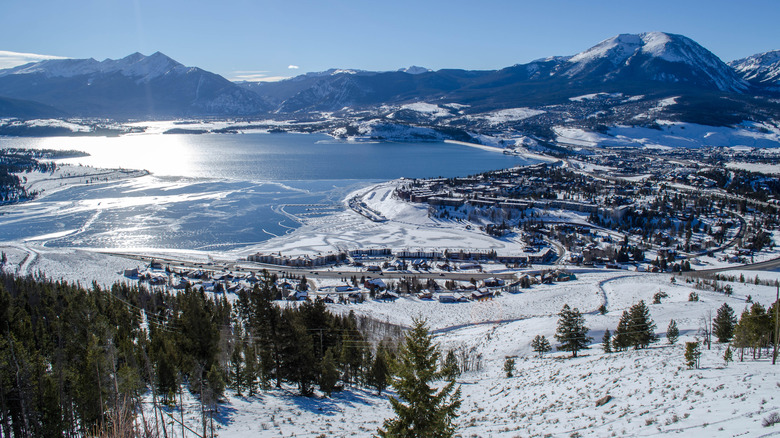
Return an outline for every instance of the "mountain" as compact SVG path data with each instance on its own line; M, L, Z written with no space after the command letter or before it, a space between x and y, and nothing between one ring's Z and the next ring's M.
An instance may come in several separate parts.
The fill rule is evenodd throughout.
M68 116L67 114L50 106L31 101L14 99L0 97L0 117L12 117L24 119L56 118Z
M334 70L318 73L312 73L277 82L250 84L244 84L245 87L275 102L278 106L277 111L284 113L296 113L314 111L336 111L346 108L366 108L411 101L430 99L443 96L467 85L475 79L490 72L473 72L461 70L442 70L435 72L414 70L411 74L404 71L382 72L371 72L352 70Z
M602 124L635 123L637 119L651 121L661 116L671 119L713 124L736 123L745 119L777 119L777 111L772 100L763 98L780 92L780 53L771 52L726 64L705 48L685 36L659 32L616 35L576 55L549 57L497 70L476 71L449 69L435 71L415 66L395 71L374 72L351 69L335 69L302 75L278 82L250 83L233 83L218 75L193 67L187 67L160 53L147 56L136 53L118 60L71 59L47 60L0 71L0 97L38 102L74 116L95 116L121 118L212 116L249 116L272 113L289 114L299 118L317 117L320 112L348 113L362 111L393 116L394 122L415 124L428 115L400 107L414 103L450 106L452 119L460 118L460 129L471 129L475 120L487 120L465 116L517 108L535 108L547 115L532 119L533 124L545 119L547 124L585 117ZM581 99L589 95L602 96L595 99ZM557 112L548 110L550 106L558 106ZM432 125L444 120L437 116Z
M259 96L242 88L220 76L195 67L187 67L158 52L147 57L137 52L119 60L69 59L46 60L0 71L0 96L34 101L46 104L73 115L122 118L199 116L208 115L224 116L231 115L250 115L269 110L270 106Z
M417 67L385 73L335 70L306 75L275 83L267 83L252 89L260 94L270 96L279 104L278 112L332 111L347 107L366 107L417 101L440 101L470 105L475 112L522 106L565 102L572 97L590 93L619 92L667 97L683 94L712 93L742 94L749 90L749 84L728 65L702 46L685 36L659 32L617 35L573 56L551 57L494 71L430 70Z
M400 69L397 71L412 74L420 74L425 73L433 71L424 67L416 66L411 66L407 68Z
M682 84L693 87L728 92L741 92L746 90L747 86L730 67L709 51L691 39L681 35L658 32L635 34L621 34L603 41L595 46L568 59L556 75L567 77L574 81L600 80L605 83L614 81L653 82L676 84Z
M758 54L745 58L730 62L729 65L736 72L746 81L756 86L763 87L768 87L776 91L780 91L780 50L777 50Z

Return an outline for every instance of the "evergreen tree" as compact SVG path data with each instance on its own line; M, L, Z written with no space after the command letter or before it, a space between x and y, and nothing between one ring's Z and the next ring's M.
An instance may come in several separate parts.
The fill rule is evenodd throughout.
M446 356L443 366L442 370L444 379L452 381L456 379L461 374L457 359L453 350L449 350Z
M667 332L666 336L668 343L672 345L676 343L679 337L679 330L677 326L676 322L673 318L668 325Z
M326 352L322 360L320 373L319 384L320 390L324 392L329 397L335 388L338 381L339 373L335 361L333 351L330 347Z
M258 360L255 347L252 343L250 338L247 336L244 341L244 361L245 363L244 368L245 382L247 390L249 396L253 396L257 390L258 368Z
M724 358L724 363L727 367L730 362L733 362L733 353L729 345L727 348L724 353L723 360Z
M504 370L507 378L511 378L514 377L515 365L515 359L511 357L506 357L508 358L505 358L504 366Z
M628 311L623 311L622 315L614 334L612 338L613 346L613 351L625 351L631 344L630 330L629 327L631 318Z
M571 309L566 303L559 314L558 325L555 336L556 340L561 343L557 348L562 351L570 351L573 357L577 357L577 353L581 350L589 348L588 344L593 339L587 336L589 330L584 324L584 318L577 308Z
M654 342L658 339L655 333L655 325L650 316L649 310L643 300L632 306L629 311L630 318L628 328L628 333L631 344L635 349L642 349L647 347L650 343Z
M425 322L420 320L415 320L412 329L408 332L399 352L392 384L400 398L390 397L390 401L397 418L387 419L378 431L379 437L423 437L440 438L453 437L455 429L452 421L457 415L457 410L460 406L460 388L455 389L455 381L448 382L437 392L429 385L442 377L441 372L436 370L440 355L438 346L434 344Z
M771 326L771 319L766 310L760 303L753 303L750 308L750 316L747 322L750 334L750 345L754 359L760 358L762 348L767 347L771 338L771 333L773 329Z
M739 320L734 329L733 336L731 344L737 349L739 349L739 358L741 362L744 360L744 349L751 346L751 337L752 337L750 325L750 312L746 307L743 311Z
M215 402L223 396L225 388L225 380L223 371L216 365L218 364L213 364L206 375L209 390L213 398L213 402Z
M718 310L715 318L713 321L713 331L719 342L723 343L728 342L732 339L737 321L737 319L733 310L726 302Z
M296 384L301 394L308 396L312 391L312 384L316 381L317 365L314 356L314 349L312 339L302 322L299 314L293 309L286 309L283 313L280 334L280 357L283 379Z
M698 341L694 342L686 342L685 345L686 349L684 355L686 365L690 368L699 368L699 360L701 353L699 347L699 342Z
M607 329L604 334L602 340L602 344L604 353L610 353L612 352L612 348L611 335L610 331Z
M550 343L545 336L541 335L536 335L534 339L532 340L531 345L532 349L539 354L540 358L546 353L552 350L551 344Z
M381 395L382 391L388 386L390 377L389 354L383 342L380 342L370 370L370 377L369 379L370 385L377 389L377 395Z
M239 337L234 343L232 352L230 358L230 380L232 388L236 391L236 395L240 397L242 395L241 391L245 386L245 380L246 374L243 355L243 350L242 339ZM239 325L236 325L237 329L234 336L240 336L240 332Z

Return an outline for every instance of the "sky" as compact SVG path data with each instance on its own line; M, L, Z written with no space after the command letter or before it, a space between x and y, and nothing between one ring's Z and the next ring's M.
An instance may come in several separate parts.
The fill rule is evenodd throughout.
M0 16L0 69L49 57L117 59L138 51L147 55L159 51L188 66L196 66L222 75L231 80L275 80L309 72L340 68L386 71L416 65L430 68L497 69L550 56L576 54L616 34L658 31L682 34L693 39L726 61L780 48L780 2L776 0L726 0L658 0L641 2L621 0L479 0L395 0L388 2L357 0L211 0L6 0Z

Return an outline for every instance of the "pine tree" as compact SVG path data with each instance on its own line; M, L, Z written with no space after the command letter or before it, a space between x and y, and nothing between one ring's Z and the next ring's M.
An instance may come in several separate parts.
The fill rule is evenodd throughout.
M532 340L531 344L532 350L540 354L538 355L541 357L546 353L552 350L550 343L545 336L541 335L536 335L534 339Z
M515 359L511 357L506 357L508 358L505 358L504 366L504 370L507 378L511 378L514 376L515 366Z
M258 368L258 360L255 348L248 336L245 340L244 356L245 366L244 370L246 387L249 396L253 396L257 390Z
M726 366L731 362L733 362L733 354L731 349L728 345L727 348L724 353L723 359Z
M740 362L744 361L744 349L750 347L751 343L750 312L746 307L743 311L739 320L734 329L733 336L731 344L737 349L739 349L739 354Z
M750 345L754 359L760 358L761 348L768 346L771 338L771 334L773 327L770 326L771 319L766 310L760 303L753 303L750 308L750 317L748 321L748 326L750 330Z
M381 395L382 391L388 386L390 377L389 353L384 345L381 341L377 349L376 354L372 363L369 375L369 381L370 385L377 389L377 395Z
M339 372L336 366L333 350L330 348L326 351L322 360L320 373L319 384L320 390L324 392L329 397L335 388L339 376Z
M628 333L631 344L635 349L641 349L645 348L651 343L656 341L657 337L654 331L656 327L650 316L649 310L643 300L632 306L629 311L630 318L628 328Z
M589 330L584 324L584 318L577 308L571 309L566 303L559 314L558 325L555 336L556 340L562 344L556 348L561 351L570 351L573 357L577 357L577 353L581 350L589 348L588 344L593 339L587 336Z
M301 394L307 396L311 394L312 384L316 382L317 364L314 357L314 349L312 339L302 322L299 314L293 309L286 309L281 320L280 356L283 378L288 381L296 383Z
M429 385L442 377L441 372L436 370L440 355L438 346L433 343L432 337L424 321L415 319L412 329L408 332L399 352L392 384L400 397L389 397L397 418L386 420L377 433L382 437L423 437L440 438L453 437L455 429L452 422L460 405L460 388L455 389L455 381L448 382L437 392Z
M718 310L715 318L713 321L713 331L719 342L723 343L728 342L732 339L737 321L737 319L733 310L726 302Z
M679 330L676 323L673 318L668 325L667 332L666 336L668 343L672 345L676 343L679 337Z
M442 371L443 373L443 377L448 380L455 380L461 374L457 359L453 350L449 350L447 354L444 362Z
M625 351L631 344L631 339L629 331L630 319L630 315L628 311L623 311L622 315L614 334L612 338L613 346L613 351Z
M602 340L602 344L604 353L610 353L612 352L612 348L611 335L610 331L607 329L604 334Z
M684 355L686 365L690 368L699 368L699 360L701 353L699 347L699 342L698 341L694 342L686 342L685 345L686 349Z
M234 324L235 330L234 335L236 339L233 344L233 350L230 357L230 373L229 375L232 388L236 391L236 395L240 397L242 395L241 391L245 386L245 368L243 354L243 338L239 324Z
M215 400L217 400L223 396L226 386L225 382L225 378L223 370L215 364L213 364L206 376L209 388L213 395Z

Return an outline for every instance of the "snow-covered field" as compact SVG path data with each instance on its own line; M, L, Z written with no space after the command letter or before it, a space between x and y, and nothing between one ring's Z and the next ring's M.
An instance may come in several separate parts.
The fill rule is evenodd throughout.
M731 147L776 148L780 143L780 134L775 127L765 124L757 124L745 123L737 128L708 126L686 123L671 122L658 120L660 129L653 129L645 127L623 126L612 127L607 134L596 133L577 128L560 126L554 128L558 142L575 146L624 147L631 147L663 149L680 147L689 148L714 147Z
M480 366L478 370L465 373L459 377L463 402L456 424L461 437L590 436L598 437L655 436L686 433L696 437L773 436L780 434L779 426L764 428L761 422L773 412L780 412L780 365L773 367L766 356L759 360L746 359L725 365L722 357L726 345L713 343L711 351L703 348L700 369L687 369L683 360L684 342L696 339L702 317L727 302L739 313L745 305L745 294L766 305L774 298L774 287L734 283L735 293L731 298L715 292L698 291L701 301L689 303L688 296L694 289L680 276L673 285L668 275L608 273L581 274L577 281L534 287L516 295L502 295L489 302L447 304L401 299L392 304L370 302L352 305L330 305L334 311L349 311L405 322L413 316L426 318L435 329L462 322L469 325L439 332L434 336L442 350L467 351ZM354 387L327 399L321 394L313 399L297 396L291 388L264 392L250 398L229 392L214 425L220 437L271 436L369 437L393 413L386 398ZM642 298L647 303L661 339L646 350L604 353L599 342L605 329L614 330L622 312ZM558 351L538 358L529 346L532 338L541 333L553 342L558 312L564 302L583 310L594 343L576 359ZM185 423L196 430L200 427L195 399L185 398ZM675 319L682 333L677 345L669 345L664 337L669 320ZM505 357L516 357L516 376L508 379L502 370ZM648 304L660 289L670 295L660 304ZM498 316L524 318L513 322L484 323ZM608 311L604 316L594 311L599 304L606 303ZM600 408L595 401L607 395L613 398ZM178 411L171 409L172 415L178 419ZM180 434L174 427L173 437Z
M499 240L486 235L478 230L468 229L466 223L460 224L449 221L441 221L428 217L427 206L411 204L394 198L392 193L399 181L392 181L360 190L349 196L361 196L366 205L386 217L388 222L373 222L351 210L327 216L310 219L300 228L293 233L267 241L229 254L233 256L244 256L258 252L280 252L291 255L324 253L341 249L369 248L373 247L442 249L449 248L458 248L479 250L494 249L499 252L506 251L520 251L525 244L511 240Z

